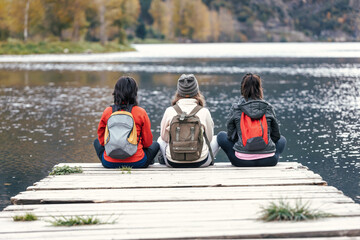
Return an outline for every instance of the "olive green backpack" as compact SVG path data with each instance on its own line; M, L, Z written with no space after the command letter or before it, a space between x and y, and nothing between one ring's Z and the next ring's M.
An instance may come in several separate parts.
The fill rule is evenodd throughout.
M169 139L169 144L171 156L172 160L183 161L189 161L189 162L198 160L200 158L204 142L204 137L208 147L213 162L214 160L213 154L212 152L209 141L203 128L199 118L196 114L203 106L197 105L188 115L182 111L180 107L177 104L173 106L177 113L173 118L170 124Z

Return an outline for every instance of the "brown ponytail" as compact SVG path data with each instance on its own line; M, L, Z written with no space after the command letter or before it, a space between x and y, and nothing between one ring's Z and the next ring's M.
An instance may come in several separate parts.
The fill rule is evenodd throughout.
M260 76L256 75L257 74L248 73L242 78L241 87L241 93L245 100L253 99L254 100L259 99L263 99L263 93L262 84Z

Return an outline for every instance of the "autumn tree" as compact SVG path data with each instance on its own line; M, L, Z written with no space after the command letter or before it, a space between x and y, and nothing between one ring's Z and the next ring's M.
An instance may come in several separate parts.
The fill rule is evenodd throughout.
M169 35L178 38L182 38L189 39L197 41L205 41L209 38L210 34L209 11L206 5L200 0L168 0L164 2L158 0L154 0L151 13L154 20L154 28L160 25L159 23L165 22L164 25L169 21L168 25L169 27L168 31ZM161 12L168 12L172 14L169 16L163 20ZM157 8L159 12L155 12ZM155 3L158 5L157 7Z
M9 35L8 16L7 12L9 4L10 3L6 0L2 0L4 1L0 1L0 42L1 40L5 40L7 39Z
M166 3L161 0L153 0L150 7L149 12L153 20L153 27L156 31L164 36L168 36L169 32L169 20L167 12L168 12L168 7L167 9Z
M9 11L9 20L8 25L11 32L16 36L22 35L24 40L26 41L31 31L35 31L36 29L41 27L44 16L44 8L42 0L17 0L15 1L10 1L8 7Z
M45 4L45 15L46 13L45 19L46 17L45 27L55 36L59 37L61 39L59 40L64 40L63 36L62 34L63 30L70 28L72 26L74 18L73 16L73 12L71 10L72 6L71 5L73 1L71 0L44 0Z
M118 27L119 33L119 43L125 43L126 35L125 28L132 27L136 25L137 21L140 11L140 5L139 0L108 0L106 3L106 13L105 15L107 20L113 25Z
M88 23L87 23L85 14L86 8L89 2L90 1L84 0L73 0L72 4L70 5L70 9L69 9L73 16L72 25L72 40L75 41L79 41L81 36L84 35L84 31L81 30L83 30L87 27Z
M87 23L88 23L86 36L86 40L95 41L101 40L100 41L103 46L104 45L106 44L108 40L108 36L107 29L109 24L106 20L105 16L106 12L106 0L92 0L92 4L88 4L85 11L85 15Z
M188 39L193 39L193 35L196 29L195 28L195 23L194 21L196 17L195 14L196 14L196 10L194 2L194 0L184 0L186 1L182 1L180 12L180 22L179 20L180 25L178 26L180 29L180 36L190 38Z
M210 13L207 6L200 0L195 0L197 1L193 1L195 12L192 21L193 26L194 30L192 38L197 41L207 41L210 37L211 33L210 22Z

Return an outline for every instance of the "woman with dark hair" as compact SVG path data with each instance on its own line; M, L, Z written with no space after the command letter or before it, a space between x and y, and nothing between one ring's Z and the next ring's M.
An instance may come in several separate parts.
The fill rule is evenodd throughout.
M152 141L153 136L151 130L151 126L149 118L145 110L138 106L137 95L138 87L136 82L132 77L124 76L117 81L113 92L114 100L114 105L107 107L104 111L100 120L97 133L99 137L94 141L94 145L97 155L105 168L118 168L124 166L135 168L145 168L154 162L154 158L159 150L159 144ZM125 138L125 143L118 144L121 149L116 149L116 141L120 141L121 137L121 133L126 133L127 129L129 132ZM120 123L115 121L128 121L129 124ZM107 124L111 116L111 124ZM121 150L122 146L129 146ZM108 145L113 144L114 146L105 147ZM130 125L128 129L125 128ZM108 130L111 128L115 130ZM117 134L119 136L113 136ZM113 126L118 126L117 128Z
M161 154L159 158L159 162L165 164L169 167L179 168L200 167L205 167L211 165L213 162L213 157L217 152L219 148L216 139L213 135L214 124L210 112L205 106L205 101L204 97L199 90L198 82L194 75L192 74L187 75L183 73L178 80L176 93L171 103L172 106L167 108L163 116L161 123L161 129L160 136L158 139L160 146ZM199 135L193 139L190 137L189 141L184 141L184 144L189 143L188 145L193 143L197 144L198 139L203 145L198 149L198 158L189 160L185 158L186 153L183 154L185 159L176 159L173 157L171 146L171 125L174 121L174 117L179 116L179 113L185 115L195 115L200 120L201 128ZM173 140L178 136L187 135L186 130L179 128L179 132L172 136ZM187 132L191 135L191 130ZM210 153L211 149L213 154Z
M240 167L265 166L274 166L278 163L279 156L284 150L286 145L286 141L285 137L281 136L277 119L273 107L263 99L263 93L262 82L260 76L248 72L243 78L241 84L241 92L242 96L239 103L233 105L230 111L227 122L227 133L222 131L217 136L217 140L220 147L224 150L232 164L232 165Z

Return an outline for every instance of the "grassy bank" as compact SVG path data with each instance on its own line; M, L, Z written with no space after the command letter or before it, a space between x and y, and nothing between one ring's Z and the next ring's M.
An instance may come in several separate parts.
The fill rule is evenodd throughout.
M20 41L11 41L9 42L0 42L0 55L11 54L19 55L26 54L44 54L75 53L96 53L115 52L130 51L134 51L133 47L126 45L121 45L115 42L110 42L103 46L99 43L95 42L29 42L25 43Z
M142 39L136 38L132 40L132 43L135 44L162 44L173 43L177 43L176 41L161 39L150 38Z

